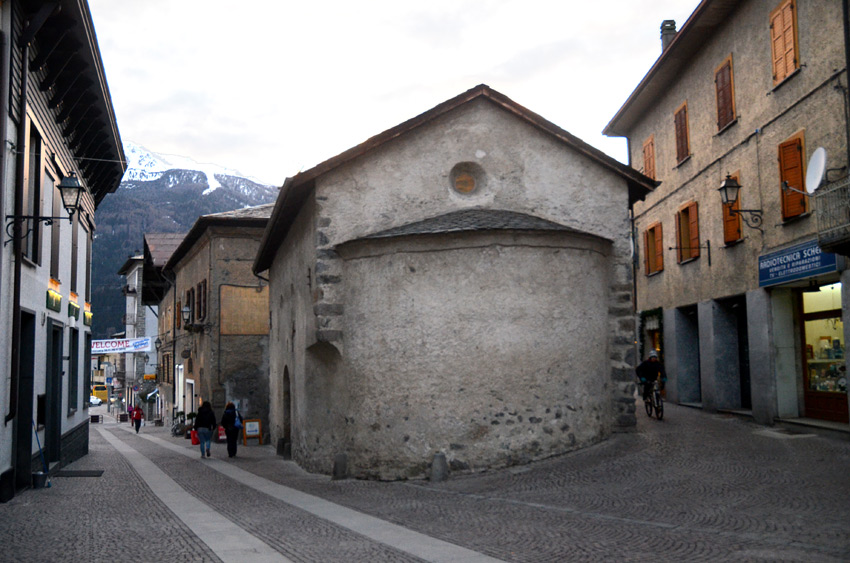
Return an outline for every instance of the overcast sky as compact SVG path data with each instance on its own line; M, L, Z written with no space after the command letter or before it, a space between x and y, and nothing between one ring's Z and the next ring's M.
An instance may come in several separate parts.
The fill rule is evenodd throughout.
M423 2L399 0L329 1L242 0L89 0L90 7L122 139L159 153L180 155L233 168L270 184L281 185L284 179L323 161L480 83L486 84L624 163L627 159L625 140L605 138L600 132L660 54L660 23L673 18L680 28L699 0L430 0Z

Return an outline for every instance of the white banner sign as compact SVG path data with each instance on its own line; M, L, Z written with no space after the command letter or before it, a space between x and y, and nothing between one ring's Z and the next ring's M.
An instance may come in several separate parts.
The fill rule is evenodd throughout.
M144 338L125 339L97 340L92 341L91 353L97 355L113 353L146 352L151 351L151 340L148 336Z

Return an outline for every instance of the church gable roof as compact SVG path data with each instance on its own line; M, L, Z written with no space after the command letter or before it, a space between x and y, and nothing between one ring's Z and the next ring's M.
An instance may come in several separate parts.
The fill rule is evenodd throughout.
M253 267L255 273L263 272L270 267L279 244L285 237L292 223L315 185L315 180L320 176L416 129L459 107L478 99L485 99L522 120L543 131L602 167L613 172L623 178L628 186L630 203L643 199L658 183L628 166L621 163L554 124L486 85L481 84L417 116L379 134L352 148L286 180L282 188L263 236Z

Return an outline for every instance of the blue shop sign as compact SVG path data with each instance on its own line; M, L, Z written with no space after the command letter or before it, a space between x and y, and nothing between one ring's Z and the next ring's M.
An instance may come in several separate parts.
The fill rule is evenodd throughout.
M759 261L759 286L763 287L786 283L826 273L837 271L837 262L835 254L822 252L815 239L783 250L760 256Z

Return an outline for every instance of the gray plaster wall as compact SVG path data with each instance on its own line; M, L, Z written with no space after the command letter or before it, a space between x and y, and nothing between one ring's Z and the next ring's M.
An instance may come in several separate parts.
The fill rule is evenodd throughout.
M347 453L352 466L367 476L393 478L421 475L429 453L446 449L460 469L517 462L543 456L600 439L614 431L634 429L634 328L627 186L623 178L575 153L558 140L480 98L315 179L315 188L282 242L269 270L271 319L270 354L271 425L273 443L283 437L287 416L291 422L292 458L309 470L330 473L334 455ZM401 319L424 323L436 321L412 316L409 290L418 296L413 302L440 305L426 312L457 324L458 336L468 339L466 325L480 329L484 320L510 306L515 293L540 296L541 304L594 292L583 303L591 314L593 352L576 365L572 349L582 349L586 335L572 324L550 328L556 312L570 310L564 303L548 311L529 305L535 314L522 318L522 330L509 332L503 321L482 350L504 349L513 363L502 373L464 359L465 387L493 375L506 385L485 405L481 388L469 402L479 411L468 418L490 417L476 447L467 433L474 423L463 420L459 439L447 440L450 417L468 412L448 407L432 420L438 425L415 435L403 419L386 428L396 403L372 404L364 400L391 384L428 388L423 377L453 373L451 362L435 367L436 361L461 358L459 343L447 342L444 351L433 341L410 357L402 372L411 382L398 381L399 358L393 359L375 333L396 337L414 334L390 328ZM349 262L337 250L366 235L465 208L510 210L544 218L609 241L603 256L589 261L560 249L565 263L542 264L542 257L551 255L551 249L525 245L499 250L430 250L414 259L426 261L434 277L412 276L416 282L408 291L385 280L404 273L389 266L390 256ZM555 373L576 372L553 398L541 393L538 404L512 402L511 379L536 377L550 369ZM451 189L450 172L459 162L480 166L476 191L465 196ZM484 257L506 261L512 270L464 279L460 265L482 263ZM435 276L442 268L447 283L462 284L449 301L475 315L461 316L442 308L447 289ZM290 372L291 412L284 404L283 372ZM418 348L423 340L418 337L393 344L397 349ZM522 426L540 430L522 438L514 427L523 416ZM459 380L448 378L440 392L458 387ZM478 282L488 287L486 300L474 290ZM520 350L531 355L523 367L516 359ZM386 445L376 444L376 438L393 435ZM365 467L377 459L376 469L369 475ZM559 427L551 421L571 417ZM428 354L435 354L428 365L422 365ZM364 403L375 409L363 412Z
M609 244L599 240L565 235L538 236L500 233L478 233L401 239L374 244L362 243L342 250L346 283L345 350L350 401L346 429L356 447L349 452L349 469L357 476L384 478L423 477L435 453L444 452L452 469L471 470L524 463L595 442L610 434L608 326Z
M329 249L317 253L316 202L313 196L305 204L280 247L269 271L271 328L269 346L270 424L272 444L283 438L287 420L291 426L291 453L294 460L310 471L328 473L332 470L333 455L345 452L342 430L345 426L346 407L339 398L334 405L327 400L333 395L346 396L339 352L329 344L316 341L317 317L314 311L314 303L326 300L316 275L320 265L337 254ZM291 411L285 403L284 374L287 370L290 376Z

